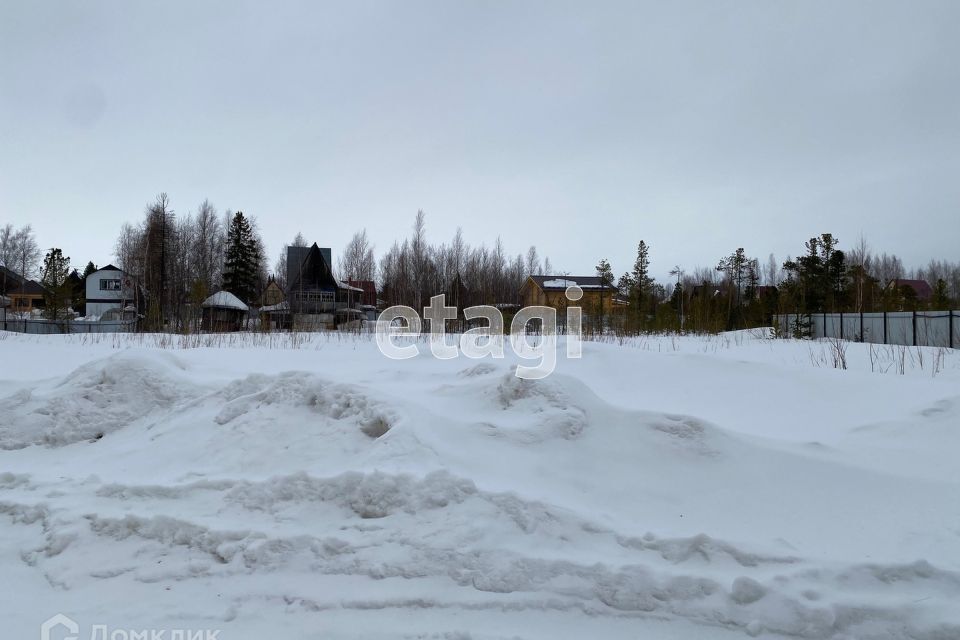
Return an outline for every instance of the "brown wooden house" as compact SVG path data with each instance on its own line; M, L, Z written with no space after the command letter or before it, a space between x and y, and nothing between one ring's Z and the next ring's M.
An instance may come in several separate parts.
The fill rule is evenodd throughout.
M614 321L622 318L628 303L622 299L616 286L609 284L604 284L598 276L558 276L530 275L520 289L522 306L547 306L556 309L558 313L558 322L562 325L565 318L566 309L570 306L579 306L582 310L585 322L602 315L607 321ZM566 290L572 286L580 287L583 296L577 302L567 299Z
M43 309L45 305L45 299L46 289L35 281L24 278L5 267L0 266L0 295L6 296L10 302L9 310L11 314L15 313L19 314L31 312L35 309Z

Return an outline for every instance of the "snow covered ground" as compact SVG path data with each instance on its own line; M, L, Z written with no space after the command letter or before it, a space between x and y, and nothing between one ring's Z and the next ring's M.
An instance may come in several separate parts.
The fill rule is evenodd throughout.
M83 640L97 624L116 630L180 630L219 630L219 640L432 638L441 639L661 638L682 640L757 637L956 640L960 626L960 352L849 344L846 370L833 367L838 355L830 342L771 341L752 334L585 343L582 360L559 359L556 373L541 381L520 380L512 374L518 360L386 360L369 336L28 336L0 333L0 615L3 639L37 638L41 622L60 612L78 623Z

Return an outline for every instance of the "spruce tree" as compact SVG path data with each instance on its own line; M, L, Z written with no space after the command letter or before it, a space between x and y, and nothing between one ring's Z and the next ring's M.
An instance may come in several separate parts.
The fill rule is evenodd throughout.
M56 320L64 315L71 302L72 288L67 278L70 272L70 257L64 257L60 248L51 248L44 258L41 282L45 289L45 314L51 319Z
M610 263L605 258L600 261L596 267L596 274L600 281L601 288L600 293L599 313L600 327L602 333L604 324L604 294L607 289L612 289L614 284L614 275Z
M251 225L242 212L237 211L233 218L228 231L223 278L223 289L232 293L245 303L249 303L256 295L256 283L259 266L257 248Z

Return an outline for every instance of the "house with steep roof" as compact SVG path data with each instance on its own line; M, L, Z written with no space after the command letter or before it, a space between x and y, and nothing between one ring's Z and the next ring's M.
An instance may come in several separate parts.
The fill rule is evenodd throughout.
M45 298L48 291L38 282L25 278L5 267L0 266L0 295L6 296L9 300L9 309L11 313L24 314L29 314L35 309L43 309L45 305Z
M316 243L309 247L287 247L287 278L286 301L266 311L274 317L273 322L281 326L287 321L295 328L307 330L339 327L361 319L363 314L361 307L364 291L361 287L353 286L336 278L333 272L331 249L318 247Z
M283 302L285 297L284 291L273 277L271 276L268 281L267 285L261 293L258 306L263 307L267 307L279 304Z

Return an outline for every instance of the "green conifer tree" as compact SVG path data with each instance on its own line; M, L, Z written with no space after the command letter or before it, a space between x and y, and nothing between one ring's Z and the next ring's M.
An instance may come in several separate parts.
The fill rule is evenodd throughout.
M68 279L70 272L70 258L63 255L60 248L51 248L44 257L41 282L45 289L45 315L52 320L63 319L70 304L73 291Z
M223 289L232 293L247 304L255 297L257 276L259 268L257 248L251 225L242 212L238 211L233 218L228 231L223 278Z

